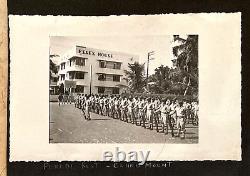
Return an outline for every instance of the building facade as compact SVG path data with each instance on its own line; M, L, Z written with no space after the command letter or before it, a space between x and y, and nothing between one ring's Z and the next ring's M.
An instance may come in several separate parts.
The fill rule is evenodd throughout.
M131 63L138 62L139 58L135 55L117 52L85 47L83 46L75 46L65 53L60 59L58 66L58 76L59 74L57 85L60 87L63 83L64 90L72 93L97 94L119 94L127 91L127 82L124 78L126 79L125 70L128 70L128 64Z

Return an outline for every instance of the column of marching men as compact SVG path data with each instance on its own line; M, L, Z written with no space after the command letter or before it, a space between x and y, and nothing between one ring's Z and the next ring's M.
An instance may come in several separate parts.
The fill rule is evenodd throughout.
M84 117L87 120L91 120L91 113L95 113L104 116L108 116L112 118L116 119L152 130L155 128L157 132L162 132L166 134L170 131L173 138L175 136L174 131L176 128L177 132L177 137L185 138L185 126L187 123L191 123L194 125L198 125L198 112L199 110L198 103L194 101L192 102L183 101L157 98L133 97L129 97L117 95L118 96L98 95L88 95L78 94L75 99L75 107L81 109Z

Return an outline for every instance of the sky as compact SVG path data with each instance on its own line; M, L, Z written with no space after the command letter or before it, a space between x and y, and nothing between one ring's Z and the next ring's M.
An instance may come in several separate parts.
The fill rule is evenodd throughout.
M153 60L150 60L149 69L149 74L154 74L154 69L162 65L167 65L170 67L172 66L171 59L170 37L168 34L163 36L83 36L79 37L75 36L50 36L50 54L63 55L67 50L72 48L75 45L79 45L94 48L100 49L120 52L124 52L130 54L134 54L139 56L139 62L142 64L147 62L147 53L153 50L155 54L152 56ZM52 59L56 62L56 58ZM145 65L145 71L146 69L146 64Z

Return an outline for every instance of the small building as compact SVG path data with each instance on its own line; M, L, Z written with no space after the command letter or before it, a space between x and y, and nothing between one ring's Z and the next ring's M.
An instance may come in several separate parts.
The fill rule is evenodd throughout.
M54 95L58 94L59 89L57 83L58 79L58 75L55 73L51 73L50 78L50 88L49 92L50 90L50 95Z
M128 64L131 63L138 62L139 57L135 55L118 52L104 50L100 49L90 48L82 46L75 46L65 53L60 59L58 66L58 80L57 84L59 88L63 84L65 91L73 93L82 93L87 94L91 93L96 94L119 94L127 91L127 82L124 78L126 77L124 70L128 70Z

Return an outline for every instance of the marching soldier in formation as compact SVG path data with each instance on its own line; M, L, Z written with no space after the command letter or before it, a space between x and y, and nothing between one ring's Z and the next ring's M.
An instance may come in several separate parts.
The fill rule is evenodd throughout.
M199 108L197 102L190 103L186 101L180 102L176 99L171 101L168 99L153 98L137 97L132 97L105 95L100 96L98 95L90 95L78 94L75 100L75 108L78 108L82 110L82 113L86 120L91 120L91 112L101 115L106 116L123 121L129 123L138 125L151 130L155 128L158 133L160 128L163 133L167 135L170 129L172 137L174 137L174 130L177 129L177 136L185 139L185 125L189 119L194 119L198 124L198 112Z

